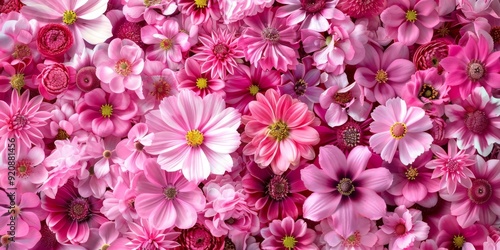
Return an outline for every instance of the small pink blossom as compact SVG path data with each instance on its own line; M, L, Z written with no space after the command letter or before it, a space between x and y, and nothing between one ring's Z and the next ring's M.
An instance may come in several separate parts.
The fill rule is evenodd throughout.
M301 219L294 221L292 217L287 217L282 220L275 220L269 223L269 227L263 228L261 231L262 236L264 237L264 241L262 243L262 249L282 249L313 250L319 249L314 242L316 234L313 230L308 228L306 222Z
M421 211L414 209L408 209L403 205L397 207L393 213L391 212L382 218L384 223L379 234L383 243L384 244L389 243L389 248L397 250L409 248L426 239L428 236L430 228L426 222L422 221L422 215Z

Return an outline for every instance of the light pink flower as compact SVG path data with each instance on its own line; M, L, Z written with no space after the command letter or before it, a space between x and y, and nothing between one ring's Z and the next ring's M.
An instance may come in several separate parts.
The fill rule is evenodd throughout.
M162 21L168 16L172 14L177 10L177 6L176 1L172 0L147 1L141 0L125 0L123 6L123 13L128 21L133 23L137 23L144 20L149 24L156 24Z
M140 217L148 220L149 224L160 230L171 228L175 226L182 229L186 229L194 226L197 220L197 213L204 209L206 201L204 195L195 182L190 182L184 178L180 172L169 172L163 171L154 159L148 159L144 164L144 174L137 183L137 196L135 199L135 209Z
M41 229L40 221L45 219L47 215L47 212L40 208L40 199L36 193L28 192L23 193L18 190L13 192L8 190L2 190L0 193L0 212L2 216L0 216L0 223L2 223L0 227L0 232L12 230L10 224L13 216L15 223L15 229L16 233L15 238L20 237L27 236L31 228L38 230Z
M264 239L261 245L262 249L284 249L309 250L314 250L319 249L314 242L316 234L312 229L308 228L307 224L304 220L300 219L296 221L291 217L287 217L282 220L275 220L269 223L268 227L262 229L261 233Z
M149 25L141 28L141 37L143 42L150 45L146 50L146 58L150 60L157 60L167 64L168 61L179 62L183 59L182 53L188 51L191 46L188 40L188 36L185 32L180 32L179 24L174 20L169 19L169 20L164 21L162 25Z
M336 16L342 15L341 11L335 8L337 4L338 0L319 0L315 1L307 0L278 0L278 2L284 5L279 7L276 12L276 16L282 18L287 18L286 21L287 25L296 25L302 22L301 29L308 29L320 32L327 31L330 25L328 20Z
M218 20L220 17L220 12L219 8L218 1L214 0L202 0L198 1L186 0L177 0L178 8L181 12L183 14L190 18L193 24L198 25L205 23L210 19L214 20Z
M101 225L98 229L94 228L90 229L90 235L89 239L92 239L81 245L88 249L113 250L117 250L126 249L125 244L129 242L129 239L125 237L121 237L122 235L116 230L114 222L106 222Z
M144 150L144 146L151 146L153 138L153 134L148 134L148 128L146 124L142 123L138 123L131 128L128 133L128 139L121 140L116 147L116 152L117 156L123 160L123 165L125 169L129 171L134 173L139 170L143 170L143 164L149 156Z
M133 249L151 249L164 250L171 249L180 245L176 242L176 238L181 234L179 232L171 231L171 229L159 229L150 224L147 219L140 219L136 223L132 222L128 223L130 230L131 231L125 235L131 240L125 245Z
M402 205L397 207L393 213L391 212L383 217L383 225L379 234L377 235L382 236L382 241L384 244L389 243L389 249L401 250L406 249L423 240L427 239L430 228L426 222L422 221L422 215L421 211L414 209L408 209Z
M5 249L14 250L33 249L33 248L41 238L41 233L36 229L30 227L28 232L24 235L18 237L17 234L19 229L16 228L14 232L16 238L12 238L11 233L7 228L0 230L0 235L2 235L1 240L2 247L5 247Z
M93 163L93 172L97 178L101 178L110 173L110 165L116 162L118 157L115 152L116 146L119 142L120 138L113 136L108 136L104 138L97 137L96 140L88 140L86 150L85 152L89 157Z
M313 159L315 155L312 146L319 142L319 134L312 126L319 125L319 121L309 109L306 104L294 99L289 95L279 95L274 89L268 89L264 95L260 93L257 94L257 100L250 103L249 106L250 115L246 115L242 117L242 121L246 126L242 136L242 140L248 143L243 150L243 154L248 155L253 155L253 160L263 168L270 165L275 174L281 174L289 168L293 169L297 167L301 158L309 159Z
M30 149L23 146L22 145L16 158L15 169L15 175L16 186L18 190L22 190L26 192L35 192L38 185L43 183L48 177L48 172L44 164L41 164L45 158L45 155L43 149L39 147L34 147ZM8 188L12 186L9 183L9 170L7 167L0 169L0 183L3 188Z
M432 128L432 122L423 109L416 107L407 107L406 103L398 97L398 98L389 99L385 105L379 106L370 114L374 121L370 126L370 130L375 134L370 137L370 147L386 161L391 163L395 154L397 149L399 150L399 158L404 165L409 165L420 155L429 149L433 139L426 131Z
M219 0L218 2L221 12L221 14L225 24L233 23L243 19L248 16L252 16L263 11L266 8L270 8L273 4L275 0L252 0L254 1L246 0Z
M101 211L108 219L113 220L117 228L126 227L126 222L131 222L139 220L135 207L135 199L137 195L136 185L138 178L142 175L135 174L131 174L123 173L117 180L115 185L111 187L111 190L105 192L103 199L103 204Z
M240 124L240 115L234 108L226 108L224 101L219 95L213 94L208 95L203 98L188 90L182 90L178 96L164 98L158 110L154 110L146 114L146 123L155 136L151 146L145 148L146 152L158 155L158 162L166 171L175 171L182 170L182 174L190 181L200 182L208 177L210 173L220 175L232 168L234 162L229 154L237 150L240 144L240 136L237 130Z
M36 44L36 34L38 22L34 20L30 23L29 19L17 12L12 12L8 15L4 15L5 20L1 20L2 26L0 33L0 41L2 44L2 48L0 48L0 61L9 63L15 60L21 60L25 59L34 60L40 57Z
M378 249L382 247L377 244L378 238L375 233L377 228L374 222L362 217L355 217L355 219L349 220L344 220L343 218L327 219L326 220L332 230L324 233L323 238L329 248L325 249L339 249L362 250ZM348 227L340 226L347 223L351 224Z

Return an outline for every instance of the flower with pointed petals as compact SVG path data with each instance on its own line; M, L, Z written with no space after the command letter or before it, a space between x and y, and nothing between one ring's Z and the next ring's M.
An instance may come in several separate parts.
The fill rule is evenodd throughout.
M216 76L212 78L211 74L206 73L202 73L202 67L198 61L192 58L188 58L185 63L185 67L178 72L177 77L179 82L178 89L188 89L194 91L198 95L202 97L212 93L216 93L224 97L225 94L223 89L224 89L225 84L223 80Z
M214 0L195 0L197 1L189 0L178 0L177 3L179 11L183 14L190 18L192 23L196 25L200 25L209 21L209 19L218 20L220 17L220 11L218 1Z
M296 25L302 23L301 28L304 29L309 29L320 32L327 31L330 25L328 20L342 13L334 7L337 5L338 0L276 0L284 6L279 7L276 12L276 16L282 18L286 18L286 25Z
M261 233L264 240L261 245L263 249L267 250L270 249L278 249L317 250L318 248L314 242L316 235L313 229L308 228L307 224L304 220L300 219L296 221L290 217L286 217L282 220L274 220L270 222L268 227L262 229Z
M157 60L167 64L168 61L179 62L183 59L182 53L188 51L191 45L188 41L188 34L180 31L179 24L174 20L166 20L161 26L153 25L149 25L141 28L141 37L143 42L150 45L146 50L146 58L150 60Z
M126 234L130 240L125 246L135 249L147 249L164 250L171 249L180 245L176 242L176 238L181 234L179 232L171 231L171 229L159 229L150 224L147 219L141 219L136 222L129 222L128 225L131 231Z

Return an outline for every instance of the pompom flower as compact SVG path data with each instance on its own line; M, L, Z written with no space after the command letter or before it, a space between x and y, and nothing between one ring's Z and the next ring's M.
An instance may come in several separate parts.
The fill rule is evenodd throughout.
M73 35L71 31L67 26L60 24L55 24L51 23L53 24L48 24L40 28L37 35L37 48L41 54L48 58L54 59L58 59L66 53L72 46L74 42Z

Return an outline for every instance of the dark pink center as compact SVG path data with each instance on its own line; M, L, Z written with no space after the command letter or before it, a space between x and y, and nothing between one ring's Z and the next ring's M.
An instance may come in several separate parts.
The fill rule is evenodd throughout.
M271 179L267 185L267 193L272 199L277 200L282 200L286 198L288 196L289 192L289 184L287 179L280 175L274 175Z
M215 45L213 49L213 52L216 57L218 60L222 60L226 59L226 58L230 52L230 50L228 46L224 44L220 43L216 45Z
M489 123L489 119L485 113L485 112L478 110L476 110L476 111L468 113L465 115L465 119L464 121L467 128L472 132L478 134L482 134L487 130Z
M301 0L302 9L303 7L307 12L311 13L315 13L322 10L324 8L326 0Z
M482 204L488 201L492 195L493 190L489 182L483 179L476 179L472 181L472 185L468 190L468 195L471 201L472 201L477 204Z
M69 207L68 212L69 217L78 222L81 222L87 220L90 216L91 212L90 209L90 205L87 199L79 197L80 198L75 198L71 203Z
M398 224L395 228L395 233L398 235L402 235L406 233L406 228L404 224Z

